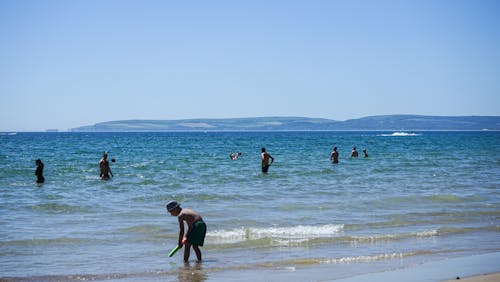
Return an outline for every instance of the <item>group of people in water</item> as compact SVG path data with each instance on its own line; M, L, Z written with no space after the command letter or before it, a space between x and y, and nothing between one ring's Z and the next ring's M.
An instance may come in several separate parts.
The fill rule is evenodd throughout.
M262 173L267 173L269 168L273 163L274 159L270 154L266 152L266 150L263 146L261 150L261 155ZM334 147L333 150L330 155L330 160L334 163L339 163L339 154L337 150L337 147ZM356 146L353 146L350 157L353 158L357 158L359 154L356 148ZM364 158L368 158L368 154L366 148L362 150ZM238 151L239 155L241 155L240 151L239 153Z
M108 159L108 155L105 151L102 158L99 162L100 178L103 180L109 180L113 175ZM261 169L262 173L267 174L270 166L274 163L274 158L270 154L266 152L266 148L262 146L261 151ZM36 169L35 174L37 177L37 183L44 183L45 179L43 175L44 163L39 159L35 161L36 165ZM339 154L336 147L334 147L330 155L330 160L334 163L339 163ZM243 154L239 151L235 153L232 150L230 153L230 160L236 160ZM358 158L358 152L355 145L351 152L351 158ZM369 157L368 156L366 148L365 147L362 151L365 158ZM115 162L115 158L110 161Z
M113 174L109 164L108 158L108 154L104 151L102 159L99 161L100 177L103 180L109 180L111 175L113 178ZM35 174L37 177L36 183L41 184L45 182L45 179L43 175L44 165L40 158L35 161L36 167ZM114 158L110 161L114 162L116 161Z
M263 146L261 149L261 161L262 173L267 173L269 169L269 167L273 164L274 160L274 159L270 154L266 152L266 150ZM339 154L337 150L337 147L334 147L333 150L330 155L330 160L334 163L339 163ZM237 160L239 156L243 155L242 154L241 152L234 153L231 150L230 154L230 158L233 160ZM356 146L353 146L350 157L353 158L357 158L359 155L358 150L357 152ZM367 159L368 155L366 148L363 148L362 153L363 151L363 157Z
M330 159L332 162L333 163L338 163L339 154L337 150L337 147L334 147L333 150L330 155ZM354 146L351 152L350 158L357 158L359 154L356 148L356 146ZM365 148L362 150L364 158L368 158L368 154L366 148Z
M261 149L261 161L262 173L267 173L269 168L272 164L274 162L274 158L268 153L267 153L265 148L263 146ZM232 160L236 160L243 154L239 151L236 153L235 154L232 150L230 153L230 159Z

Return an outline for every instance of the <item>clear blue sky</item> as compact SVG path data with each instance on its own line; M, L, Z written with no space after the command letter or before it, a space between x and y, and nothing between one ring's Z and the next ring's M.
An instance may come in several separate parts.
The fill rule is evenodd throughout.
M100 0L76 1L0 0L0 131L26 131L69 128L114 120L254 117L261 116L303 116L343 120L373 115L396 114L447 115L500 115L500 1L469 0L321 1L150 1Z

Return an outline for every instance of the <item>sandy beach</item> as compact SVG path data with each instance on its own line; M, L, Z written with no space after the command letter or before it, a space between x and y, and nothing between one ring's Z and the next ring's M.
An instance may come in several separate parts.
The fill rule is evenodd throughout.
M446 282L456 281L471 282L496 282L500 281L500 272L496 272L498 273L487 274L474 276L468 277L463 278L459 277L460 279L457 278L452 280L447 280Z

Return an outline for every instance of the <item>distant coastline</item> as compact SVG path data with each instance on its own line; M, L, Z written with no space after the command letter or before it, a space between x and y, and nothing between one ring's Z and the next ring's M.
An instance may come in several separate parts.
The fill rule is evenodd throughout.
M206 132L229 131L364 131L429 131L446 130L461 131L500 130L500 116L434 116L412 115L384 115L382 116L372 116L356 119L351 119L344 121L338 121L329 119L300 117L265 117L210 119L155 120L127 120L103 122L92 125L83 126L69 129L73 132L146 132L193 131Z

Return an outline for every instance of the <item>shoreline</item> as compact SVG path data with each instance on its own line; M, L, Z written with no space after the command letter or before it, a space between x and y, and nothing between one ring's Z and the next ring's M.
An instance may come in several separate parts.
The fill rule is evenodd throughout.
M225 282L234 281L281 281L285 282L298 281L319 281L342 282L420 282L424 281L433 282L465 281L468 282L487 282L500 281L500 267L497 262L500 261L500 252L490 253L442 259L413 264L399 268L392 268L376 272L353 274L359 266L355 266L346 264L343 273L338 273L331 267L327 265L319 265L306 267L290 266L272 269L253 269L233 271L224 271L212 273L208 275L206 281L221 281Z
M494 273L478 275L467 277L461 278L463 277L458 277L452 280L447 280L443 282L447 282L455 281L472 282L496 282L500 281L500 272L495 272L497 273Z
M417 282L424 281L465 281L469 282L490 281L500 281L500 280L479 280L485 277L492 278L496 278L500 277L500 265L497 264L500 259L500 252L472 255L426 262L421 264L395 270L352 277L346 279L334 280L333 281L349 282L360 281L395 281L413 281Z
M204 264L192 264L181 266L175 271L151 271L123 274L117 273L111 274L55 275L24 277L0 277L0 281L70 281L83 279L87 280L126 281L130 282L143 281L198 281L202 282L217 281L225 282L242 281L274 281L281 282L310 281L349 282L398 282L402 281L409 282L449 282L454 281L477 282L493 282L500 281L500 267L497 263L500 259L500 252L450 258L446 258L418 263L394 266L393 262L376 262L380 268L374 267L373 262L363 265L346 263L336 267L330 264L306 265L289 264L276 267L254 267L226 270L215 267L204 268Z

